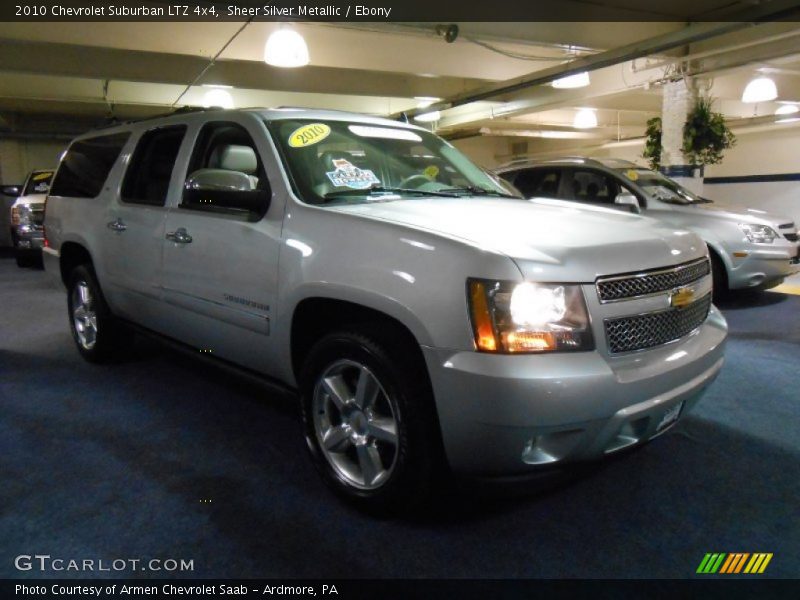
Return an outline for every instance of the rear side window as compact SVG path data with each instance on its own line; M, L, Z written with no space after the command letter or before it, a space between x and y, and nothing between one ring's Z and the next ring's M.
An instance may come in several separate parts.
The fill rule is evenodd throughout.
M51 195L58 196L89 198L94 198L100 193L109 173L130 135L129 131L115 134L80 140L73 143L65 153L50 190Z
M536 197L553 198L557 199L561 176L561 169L524 169L519 171L513 181L513 185L523 193L524 197L529 198Z
M122 202L157 206L164 206L169 188L169 184L180 147L186 132L186 126L172 126L152 130L145 133L138 142L123 183L122 192Z

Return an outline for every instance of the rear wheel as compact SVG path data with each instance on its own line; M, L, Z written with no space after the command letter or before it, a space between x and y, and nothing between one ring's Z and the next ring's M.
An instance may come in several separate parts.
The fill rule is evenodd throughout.
M88 361L97 363L106 362L119 357L122 351L130 347L133 334L114 318L105 301L93 270L90 265L80 265L71 272L68 281L68 309L71 331L77 347L82 356Z
M424 502L435 487L441 461L439 434L428 378L421 361L414 359L414 349L398 344L396 336L390 337L371 328L332 333L320 340L311 350L303 368L301 388L306 439L314 462L326 483L338 493L361 508L384 513L410 509Z

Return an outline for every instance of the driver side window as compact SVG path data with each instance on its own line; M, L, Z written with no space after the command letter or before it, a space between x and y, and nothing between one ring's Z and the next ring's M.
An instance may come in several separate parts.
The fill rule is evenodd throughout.
M223 122L206 123L199 135L190 163L181 208L246 215L254 219L260 219L267 211L271 194L269 183L253 139L244 127L235 123Z

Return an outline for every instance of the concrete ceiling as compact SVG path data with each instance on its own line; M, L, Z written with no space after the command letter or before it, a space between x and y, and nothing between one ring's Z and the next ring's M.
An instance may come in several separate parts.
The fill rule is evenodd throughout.
M264 22L242 23L0 23L0 132L61 128L70 131L99 124L107 118L143 118L185 105L202 105L210 86L225 86L237 106L310 106L386 115L417 109L421 97L448 99L539 72L625 46L641 44L686 29L685 21L655 22L563 23L459 23L460 36L450 45L435 33L435 23L349 24L293 23L308 43L312 64L299 69L277 69L262 62L265 39L279 24ZM541 131L572 132L575 138L620 139L643 135L645 121L661 112L661 82L679 72L674 62L680 56L690 59L681 67L714 83L710 89L724 113L737 120L772 115L779 104L743 105L739 100L746 81L764 71L777 81L780 101L800 100L800 25L793 23L767 23L592 71L590 87L574 90L557 90L548 85L537 85L444 111L434 128L453 137L475 134L541 137ZM643 13L635 0L617 0L591 4L649 17L667 14L678 19L745 9L753 3L724 0L677 0ZM581 107L597 108L599 127L588 132L571 129L574 115ZM209 69L209 60L231 42Z

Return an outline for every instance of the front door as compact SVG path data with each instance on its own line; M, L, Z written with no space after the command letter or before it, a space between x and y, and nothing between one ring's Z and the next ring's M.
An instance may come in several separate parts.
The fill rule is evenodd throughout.
M162 325L169 335L196 347L198 351L262 372L270 372L269 362L270 320L274 314L274 303L276 299L282 206L268 206L272 195L264 159L275 162L266 141L266 127L244 115L231 116L229 121L205 123L197 133L193 150L187 160L183 196L168 212L162 237L163 263L161 282L168 319ZM264 199L262 204L255 205L251 198Z

